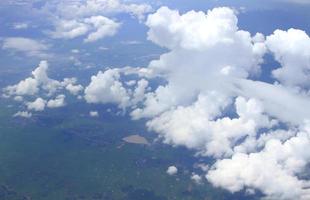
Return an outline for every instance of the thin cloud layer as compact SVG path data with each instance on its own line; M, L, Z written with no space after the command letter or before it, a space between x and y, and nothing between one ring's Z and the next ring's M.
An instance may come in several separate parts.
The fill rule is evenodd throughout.
M33 39L21 37L6 37L8 38L4 38L2 42L2 49L7 50L9 50L15 52L23 53L28 56L32 56L44 58L50 57L51 56L47 54L47 49L48 51L49 47L48 45L44 43Z

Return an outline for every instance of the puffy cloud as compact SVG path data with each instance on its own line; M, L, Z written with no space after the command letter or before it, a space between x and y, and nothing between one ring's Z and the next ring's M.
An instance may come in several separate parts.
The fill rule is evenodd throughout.
M32 117L32 113L25 111L19 111L13 115L13 117L17 117L30 118Z
M116 69L110 69L103 72L98 72L97 76L92 76L91 78L91 82L85 89L85 100L89 103L114 103L118 104L123 108L127 106L129 102L129 97L127 91L123 86L123 85L120 81L120 74L118 70Z
M137 108L137 106L145 100L146 94L149 89L149 82L144 78L146 75L148 70L144 70L139 68L134 69L130 67L123 68L108 69L104 71L100 71L95 75L91 77L91 82L85 88L84 93L84 97L87 103L110 103L117 104L121 109L130 108ZM142 78L138 81L131 79L128 81L123 81L122 78L131 76L129 75L137 75Z
M241 153L236 153L230 158L217 161L213 167L206 176L208 180L216 186L224 187L232 192L240 191L245 188L259 189L271 199L309 199L310 195L310 192L308 188L309 182L299 179L298 175L304 171L307 164L309 162L310 156L308 149L310 144L309 131L309 123L308 128L304 130L298 130L297 134L284 142L277 139L271 139L266 142L265 146L261 151L249 154Z
M21 37L7 37L9 38L4 38L2 42L2 49L15 51L16 52L20 52L25 54L28 56L46 57L50 57L49 56L46 52L49 48L48 45L45 44L39 41L27 38Z
M32 71L32 76L25 79L14 85L9 85L3 89L3 96L7 98L13 97L12 98L17 101L23 101L34 97L38 97L32 102L25 101L28 110L43 111L45 107L52 108L56 108L65 106L65 94L59 94L59 92L69 91L72 95L78 95L79 92L83 90L83 86L76 84L77 80L76 78L65 78L61 81L56 80L49 77L47 73L48 71L48 65L47 61L41 61L38 67ZM48 98L48 100L44 100L43 98ZM28 96L25 99L24 96ZM19 114L24 114L23 112Z
M165 80L166 84L161 85L152 92L146 93L143 104L131 113L134 118L145 117L150 118L147 124L148 128L160 134L164 142L174 145L182 145L192 149L196 149L199 156L211 156L217 160L207 175L208 180L216 186L222 187L234 192L246 189L257 189L263 192L269 199L307 199L309 194L307 188L308 182L299 176L309 161L309 155L300 151L307 148L309 140L308 136L309 132L301 129L303 121L310 118L310 112L305 108L309 107L310 100L307 94L302 94L297 90L292 90L289 86L298 86L307 91L309 60L308 36L302 31L297 30L277 31L266 38L261 34L257 34L252 37L249 32L237 29L237 18L232 10L228 8L215 8L207 13L191 11L182 15L177 11L163 7L153 14L149 16L146 23L149 27L148 38L156 44L169 49L168 53L162 54L158 60L151 61L149 68L156 75ZM281 83L273 84L250 80L254 76L258 76L263 56L268 49L282 65L272 73ZM280 130L278 122L284 123L288 127L297 126L301 131L287 130Z
M5 90L9 95L32 95L37 93L39 89L38 88L37 81L33 78L26 78L26 79L19 82L18 84L6 87Z
M114 21L110 19L103 16L92 16L92 17L79 20L74 19L72 20L57 20L55 23L55 30L53 31L48 32L53 38L57 38L72 39L80 36L87 35L87 37L83 40L86 42L93 42L106 37L108 36L112 36L116 33L120 26L120 23Z
M82 85L78 84L80 85L75 85L71 83L69 83L66 87L66 88L70 93L74 95L78 95L80 91L82 91L84 89Z
M310 37L303 31L295 29L289 29L288 31L276 30L272 35L268 36L266 40L266 44L269 50L275 55L275 59L281 64L281 67L275 69L272 73L275 78L285 85L291 86L295 86L308 87L309 89L310 83Z
M48 77L47 71L49 66L47 61L44 60L39 63L39 65L36 69L32 71L32 76L20 81L19 83L5 87L3 90L6 95L10 96L14 96L33 95L37 94L41 91L45 91L48 96L54 95L53 94L62 89L65 88L72 93L75 94L84 88L80 85L75 85L76 83L76 79L74 78L66 78L62 81L55 80Z
M257 132L260 128L270 128L276 123L271 120L267 116L263 114L263 109L259 102L254 99L249 99L247 102L243 97L238 97L235 102L238 118L233 118L225 117L216 119L222 111L216 103L226 105L220 101L221 97L215 94L211 95L200 95L197 101L193 105L186 107L178 107L175 109L168 111L157 117L151 120L147 124L148 128L157 132L162 135L166 143L181 145L199 150L201 154L217 157L230 156L233 154L233 148L239 140L247 136L256 136Z
M48 32L50 36L54 37L52 38L57 38L72 39L85 34L89 31L90 27L86 24L82 22L78 22L77 20L59 20L55 22L55 30L51 32Z
M137 82L137 86L134 91L132 101L133 105L135 105L144 100L146 91L148 88L148 81L144 79L142 79Z
M144 14L150 11L151 9L150 5L144 4L124 3L118 0L89 0L85 1L71 1L67 2L61 1L54 4L47 3L44 8L47 10L53 10L57 16L54 20L55 31L47 31L48 34L55 38L61 38L70 39L78 37L83 35L87 35L83 42L93 42L106 37L115 35L119 28L121 24L107 17L109 15L120 13L128 13L136 17L140 20L144 19Z
M193 173L191 177L192 180L197 184L201 184L202 182L202 177L200 175Z
M85 19L85 22L88 23L92 24L95 28L96 29L95 31L90 33L84 41L87 42L92 42L105 37L115 35L120 25L120 24L112 20L102 16L93 16L93 17Z
M229 81L232 77L239 78L245 78L258 72L262 57L265 51L265 46L263 42L257 42L251 37L250 33L242 30L238 30L237 23L237 19L233 11L228 8L216 8L206 14L202 12L197 12L191 11L182 15L176 11L163 7L153 14L149 16L146 23L149 27L148 38L152 41L171 50L168 53L161 55L159 60L155 60L150 63L149 67L155 74L163 76L169 84L159 87L152 93L147 94L144 108L133 111L134 118L155 116L172 107L178 105L187 105L193 101L199 93L210 90L220 90L229 93L231 89Z
M65 95L59 95L54 99L52 99L47 102L47 107L52 108L56 108L65 106Z
M46 104L46 100L43 99L39 97L39 99L38 97L35 101L26 103L27 107L28 110L41 111L43 111L45 108Z
M21 101L19 102L23 101L23 97L21 96L15 96L14 99L16 101Z
M166 172L168 173L166 174L173 175L177 174L178 170L175 166L169 166Z
M162 80L161 84L150 91L146 89L146 84L140 84L141 100L136 106L132 105L134 95L130 88L134 86L138 81L127 84L120 84L127 92L132 108L131 116L135 119L148 118L147 127L158 133L164 142L174 145L181 145L196 150L199 156L210 156L216 159L215 163L207 173L208 180L216 186L222 187L234 192L245 189L253 191L257 189L263 192L269 199L305 199L309 197L307 187L308 183L304 178L299 176L310 161L307 153L302 153L299 149L306 149L309 141L308 137L309 129L301 129L304 120L310 118L310 112L306 109L310 101L305 82L288 84L289 78L282 75L277 77L281 83L271 84L252 80L254 76L259 77L260 65L267 50L273 53L282 66L278 69L284 70L289 60L295 56L300 58L300 62L307 65L307 45L302 47L292 39L292 45L288 41L291 30L279 34L275 33L265 39L264 35L259 33L253 36L249 32L239 29L237 25L238 20L233 10L228 8L216 8L206 13L191 11L182 15L177 11L163 7L148 17L146 24L149 28L148 38L155 43L168 49L167 53L162 54L158 60L151 61L148 67L144 69L146 73L139 73L142 69L127 68L125 74L140 74L145 79L158 78ZM306 92L300 94L300 90L292 90L291 86L301 86ZM305 67L301 63L299 69L304 72ZM292 46L292 52L285 50ZM279 128L284 124L287 129ZM113 69L120 73L122 69ZM293 191L289 192L291 187L295 187ZM286 39L278 41L282 36ZM117 78L117 82L121 82L121 78ZM275 175L274 180L269 179Z

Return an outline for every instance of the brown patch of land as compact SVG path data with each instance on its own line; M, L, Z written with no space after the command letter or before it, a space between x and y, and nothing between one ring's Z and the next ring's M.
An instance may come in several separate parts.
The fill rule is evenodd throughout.
M130 135L132 136L124 137L122 140L128 143L139 144L147 145L151 144L147 141L147 139L139 135Z

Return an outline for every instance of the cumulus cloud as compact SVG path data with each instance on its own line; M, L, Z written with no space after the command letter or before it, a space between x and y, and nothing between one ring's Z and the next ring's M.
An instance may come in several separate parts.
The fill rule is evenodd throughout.
M28 110L41 111L43 111L45 108L46 104L46 100L43 99L39 97L39 99L38 97L35 101L26 103L27 107Z
M120 13L128 13L136 17L140 20L144 19L144 14L150 11L151 9L150 5L144 4L125 3L118 0L89 0L85 1L61 1L55 4L49 4L48 2L44 8L47 10L53 10L57 16L54 20L55 31L47 31L48 34L54 38L59 38L70 39L85 35L87 35L83 42L93 42L106 37L115 35L120 27L121 23L108 17L112 15Z
M48 34L54 38L72 39L80 36L87 35L87 37L83 40L86 42L93 42L106 37L115 35L120 27L120 23L114 21L106 17L102 16L91 16L93 17L83 19L63 20L57 20L55 23L55 30L53 31L48 32Z
M178 170L175 166L169 166L166 172L168 173L166 174L173 175L177 174Z
M247 136L256 136L257 132L260 128L270 128L277 122L270 120L267 116L263 114L263 109L259 102L253 99L246 100L242 97L238 97L235 102L235 107L238 117L234 118L225 117L216 119L222 110L218 110L218 106L214 102L221 104L224 104L218 100L222 97L215 95L212 97L202 95L198 97L198 100L192 106L184 107L179 107L163 114L151 120L147 124L148 128L157 132L162 135L166 143L181 145L191 148L198 149L202 155L214 156L215 157L230 156L234 153L233 148L239 140Z
M89 31L90 27L88 25L81 22L79 22L76 20L60 20L55 22L55 31L49 32L49 36L50 35L54 38L61 38L68 39L72 39L76 37L81 36L85 34Z
M217 161L206 171L208 180L216 186L235 192L247 189L252 191L259 190L265 194L267 199L309 199L307 187L310 183L301 175L310 161L308 153L303 152L309 145L309 127L303 123L306 119L310 119L309 105L310 101L308 88L309 46L307 33L299 30L277 31L266 37L260 33L253 35L246 31L238 29L238 18L231 8L216 8L205 13L192 11L183 14L163 6L147 18L146 24L149 28L148 39L160 46L169 50L157 59L150 62L147 68L133 68L111 69L93 76L88 90L85 89L85 99L93 103L115 103L129 108L133 119L147 118L147 129L157 132L164 142L174 145L181 145L197 151L197 156L209 156ZM264 56L269 51L281 65L271 73L279 82L272 84L258 81ZM156 87L148 88L148 81L158 78L163 81ZM137 74L139 79L123 81L122 76ZM289 188L294 188L291 192Z
M33 39L21 37L6 37L8 38L4 38L2 42L2 49L9 50L16 52L24 53L24 54L28 56L45 57L49 57L49 56L46 51L49 49L48 45L44 43Z
M58 93L64 93L67 89L72 95L77 95L83 90L83 86L78 84L76 78L65 78L61 81L56 80L49 77L47 72L49 67L48 62L43 60L39 63L38 67L33 70L30 77L26 78L18 83L14 85L9 85L3 89L3 96L7 98L12 98L17 101L24 102L28 110L43 111L46 107L51 108L55 108L62 107L66 105L65 100L66 95ZM28 103L29 99L33 99L33 96L37 98L33 101ZM18 113L20 116L25 115L28 113Z
M305 124L306 127L296 132L294 136L284 142L277 139L271 139L267 141L264 147L261 151L249 154L241 153L236 153L230 158L217 161L213 167L206 176L208 180L216 186L221 186L233 192L239 191L247 187L248 188L259 189L271 199L309 199L310 195L310 190L308 189L309 181L300 180L297 175L302 173L310 159L310 155L308 151L304 151L309 147L310 142L309 133L309 124Z
M266 40L266 44L269 50L274 54L275 58L281 65L279 68L275 69L272 73L275 78L279 80L282 84L290 86L294 86L305 87L309 88L310 84L310 37L303 31L295 29L289 29L288 31L276 30L272 35L268 36Z
M13 115L13 117L17 117L30 118L32 117L32 113L25 111L19 111Z
M49 96L53 95L54 94L58 91L64 88L65 88L69 91L74 94L76 94L84 88L80 85L76 85L76 79L74 78L64 78L64 80L63 81L59 81L48 77L48 62L44 60L42 61L41 61L36 69L32 71L32 76L24 79L25 80L21 80L18 84L8 86L3 89L4 93L8 96L22 96L27 95L31 96L39 93L40 92L44 92Z
M93 17L85 19L85 22L88 23L92 24L96 30L95 31L90 33L84 41L87 42L93 42L97 40L108 36L112 36L115 35L120 25L120 23L118 23L112 20L102 16L93 16Z
M202 182L202 177L200 175L193 173L191 177L192 180L197 184L201 184Z
M97 75L91 77L91 82L85 89L85 100L89 103L114 103L118 104L123 108L127 106L129 102L129 99L127 91L123 86L122 82L120 82L120 74L118 70L116 69L110 69L103 72L99 71Z
M69 83L66 87L66 88L71 94L76 95L77 95L84 89L82 85L78 84L79 85L74 85L75 81L74 83Z
M149 83L146 79L142 78L146 76L144 72L148 70L134 69L129 67L120 69L116 68L112 69L108 69L104 72L100 71L95 75L91 77L91 81L85 88L84 93L84 97L87 103L110 103L118 105L121 109L132 108L136 108L138 104L144 101L146 94L149 88ZM142 79L138 81L132 80L123 83L122 77L133 75L134 74L140 76Z
M62 95L59 95L54 99L49 100L47 103L47 107L52 108L56 108L65 106L65 95L61 94Z

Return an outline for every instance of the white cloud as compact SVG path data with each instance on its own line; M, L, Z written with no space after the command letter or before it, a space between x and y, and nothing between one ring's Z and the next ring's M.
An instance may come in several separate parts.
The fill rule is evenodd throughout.
M89 31L90 27L86 24L82 22L78 22L77 20L59 20L55 22L55 31L49 32L47 33L54 38L58 38L71 39L81 36L85 34Z
M39 97L39 99L38 97L35 101L26 103L27 107L28 110L41 111L43 111L45 108L46 104L46 100L43 99Z
M155 43L170 50L149 64L149 68L158 76L164 79L167 83L158 87L155 91L146 93L144 103L131 113L134 118L145 117L150 118L147 124L149 129L159 133L164 142L174 145L181 145L197 150L199 156L211 156L217 160L207 175L208 180L216 186L222 187L234 192L244 189L258 189L271 199L308 199L309 192L306 188L308 182L297 175L301 174L310 160L309 155L299 150L308 147L309 131L301 131L292 135L294 128L284 134L278 126L278 122L285 123L287 127L296 126L301 130L302 122L310 117L310 111L304 108L309 107L310 100L307 94L308 76L307 71L309 67L308 46L308 37L304 32L295 30L283 31L277 31L265 39L262 34L257 34L252 37L249 32L237 29L237 18L232 10L228 8L215 8L207 13L191 11L182 15L175 11L162 7L154 14L150 15L146 23L149 27L148 38ZM259 76L260 64L267 49L273 53L282 66L272 73L280 80L280 84L271 84L250 80L254 76ZM306 92L302 93L287 86L298 86ZM278 130L265 133L260 139L260 131L272 129ZM232 109L236 116L232 117L227 114L227 109ZM283 72L289 69L289 73Z
M8 96L16 96L33 95L37 94L41 91L45 92L47 94L46 95L50 96L56 93L56 92L65 88L73 94L76 94L84 88L80 85L75 85L76 83L76 79L74 78L64 78L64 80L63 81L59 81L54 79L49 78L47 73L49 68L48 63L48 62L44 60L39 63L39 65L36 69L32 71L32 76L20 81L19 83L5 87L3 90Z
M91 82L85 89L85 100L89 103L114 103L118 104L123 108L127 106L129 102L129 99L127 91L123 86L123 85L120 81L120 75L118 70L113 69L109 69L104 72L98 72L97 76L92 76L91 78Z
M52 99L47 102L47 107L52 108L56 108L65 106L65 95L59 95L54 99Z
M150 88L148 87L149 83L146 79L143 78L145 74L143 73L148 70L142 70L139 68L135 69L128 67L120 68L108 69L104 72L100 71L96 75L91 77L91 81L88 86L85 87L84 93L84 97L87 103L113 103L118 105L121 109L130 108L137 108L137 105L144 101L146 93ZM128 76L134 74L140 76L142 79L138 81L132 80L132 79L123 83L122 77Z
M89 114L91 117L98 117L99 115L98 111L90 111Z
M230 156L234 153L233 148L241 138L248 136L252 136L255 137L259 129L264 127L269 128L273 126L275 122L271 121L268 117L263 114L263 109L259 102L253 99L246 101L243 97L238 97L235 102L235 106L237 111L238 117L234 118L225 117L216 119L223 110L218 106L228 104L221 102L222 97L215 94L211 95L200 95L197 101L192 106L184 107L178 107L159 116L151 120L147 124L148 128L157 132L162 135L166 143L182 145L199 150L202 155L214 156L215 157Z
M108 18L101 16L93 16L93 17L85 19L85 22L93 25L95 29L95 31L91 32L84 41L87 42L93 42L108 36L112 36L115 35L120 26L120 23L118 23Z
M155 43L169 50L157 60L152 60L147 68L128 68L108 70L104 73L99 71L100 77L107 72L105 79L109 79L110 84L105 84L92 80L91 84L93 88L106 85L103 89L94 90L92 98L96 99L93 103L106 103L111 101L100 101L108 96L111 86L115 81L126 97L126 106L132 108L131 116L135 119L148 118L147 127L159 134L163 141L172 145L181 145L196 150L198 156L210 156L216 159L216 163L207 174L208 180L217 186L222 187L234 192L244 189L253 191L260 190L270 199L307 199L308 191L305 187L309 183L303 178L298 176L305 168L310 159L307 153L300 152L299 146L306 149L309 131L304 131L301 127L304 120L310 118L310 111L304 108L310 107L310 101L305 82L290 84L284 83L290 78L277 76L281 83L272 84L251 80L255 76L259 77L260 67L264 55L268 50L272 52L280 62L282 70L287 65L285 57L301 57L299 65L307 63L307 44L303 47L295 43L294 36L290 36L290 31L273 34L265 39L264 35L259 33L253 36L249 32L239 29L237 25L238 20L233 10L228 8L215 8L207 13L191 11L182 15L177 12L164 7L148 17L146 24L149 28L148 38ZM120 75L124 76L135 73L141 79L129 84L123 84ZM162 79L164 83L148 91L146 82L154 77ZM139 94L139 102L134 102L135 94ZM284 34L285 39L282 43L277 41ZM283 122L289 130L280 129ZM297 90L290 87L297 85L302 89ZM273 181L269 180L275 173L277 177ZM287 52L288 44L294 52ZM294 187L292 193L288 192L290 187ZM302 48L295 52L295 46ZM292 45L287 41L292 37ZM305 37L304 32L296 31ZM110 71L114 72L118 76L112 75ZM135 90L130 89L135 85ZM123 102L112 100L116 103ZM271 169L266 171L266 166Z
M23 101L23 97L21 96L15 96L14 99L15 101L19 101L19 102Z
M9 50L16 52L20 52L25 54L28 56L47 57L51 56L49 55L48 55L46 51L49 49L48 45L47 45L42 42L32 39L21 37L6 37L8 38L4 38L2 42L2 49Z
M173 175L177 174L178 170L175 166L169 166L166 172L168 173L166 174Z
M191 177L192 180L197 184L201 184L202 182L202 177L200 175L193 173Z
M132 103L135 105L144 100L146 91L149 83L148 82L147 80L143 79L142 79L137 82L137 85L133 93Z
M23 29L27 29L29 27L28 23L24 22L20 23L15 23L13 24L13 28L17 30Z
M74 95L78 95L80 92L81 91L84 89L82 85L78 84L80 85L75 85L71 83L67 85L66 88L70 93Z
M32 95L37 93L39 89L38 88L37 81L33 78L26 78L26 79L19 82L18 84L6 87L5 90L9 95Z
M47 61L42 61L40 62L38 67L32 71L32 76L25 79L14 85L9 85L3 89L3 96L8 98L11 97L17 101L25 101L28 110L43 111L46 107L51 108L55 108L62 107L66 105L65 100L65 95L58 93L68 91L74 95L78 95L79 92L83 90L83 86L76 84L77 80L76 78L65 78L61 81L56 80L49 77L47 73L49 68ZM35 101L31 102L26 101L29 97L33 97L37 97ZM49 98L48 102L42 98ZM24 96L28 96L25 99Z
M17 117L30 118L32 117L32 113L25 111L19 111L13 115L13 117Z
M51 37L56 38L71 39L82 36L87 35L85 39L83 40L86 42L93 42L106 37L115 35L120 27L120 23L114 21L110 19L103 16L91 16L93 17L83 19L63 20L57 20L55 23L55 30L53 31L49 31L48 33Z
M308 126L305 130L301 130L294 136L284 142L282 142L277 139L271 139L266 142L264 149L258 152L248 154L242 153L237 153L228 159L218 160L211 170L207 173L207 179L216 186L224 187L232 192L240 191L244 188L248 188L259 189L271 199L309 199L310 195L310 191L307 186L309 185L309 181L300 180L297 175L302 173L310 159L310 155L308 149L310 144L309 131L309 123Z
M283 85L293 86L310 87L310 37L303 31L295 29L290 29L287 31L277 30L271 35L267 37L266 41L266 45L275 56L275 59L282 65L272 72L273 76L280 81Z
M107 17L113 14L122 13L128 13L136 17L140 20L144 19L144 14L150 11L151 7L146 4L142 4L124 3L118 0L87 0L85 1L68 1L61 1L55 4L57 5L47 3L44 8L47 10L53 10L57 16L54 20L55 31L47 31L48 34L54 38L59 38L70 39L85 35L87 35L83 42L93 42L106 37L115 35L120 27L121 23L117 22L117 21Z
M197 98L197 94L206 91L219 90L225 93L230 93L231 88L229 80L233 77L236 78L246 78L251 75L255 75L259 70L259 64L265 51L265 46L263 42L258 42L251 37L250 33L242 30L238 30L237 23L237 19L233 11L228 8L217 8L207 13L192 11L181 15L176 11L163 7L153 14L149 16L146 23L150 28L148 34L149 39L159 45L171 49L168 53L161 55L159 60L154 60L149 64L149 68L156 74L160 76L164 76L168 83L167 85L158 87L153 93L148 93L146 97L144 108L135 110L132 114L135 118L155 116L174 106L183 105L187 105Z
M310 119L310 111L304 108L310 107L310 101L309 97L303 94L299 94L298 92L290 90L282 85L274 85L262 82L249 80L243 80L236 80L232 83L235 87L234 90L237 94L242 96L255 98L261 101L264 106L266 111L272 116L277 118L282 121L287 123L291 123L299 125L306 119ZM285 101L282 100L285 99Z

